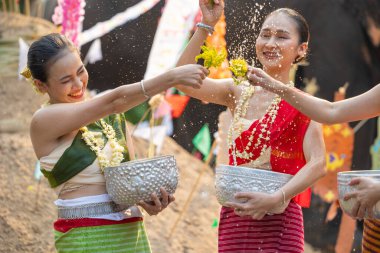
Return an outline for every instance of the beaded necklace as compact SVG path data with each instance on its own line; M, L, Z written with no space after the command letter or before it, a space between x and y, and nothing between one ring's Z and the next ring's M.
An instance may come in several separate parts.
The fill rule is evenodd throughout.
M79 128L82 132L82 138L92 151L94 151L98 159L100 169L104 173L104 168L108 167L119 166L124 157L123 156L124 147L119 144L116 140L116 136L115 131L112 126L108 124L102 119L100 119L100 123L102 128L102 131L108 140L112 153L111 158L109 161L104 151L104 142L102 138L102 134L99 132L95 132L89 131L87 127Z

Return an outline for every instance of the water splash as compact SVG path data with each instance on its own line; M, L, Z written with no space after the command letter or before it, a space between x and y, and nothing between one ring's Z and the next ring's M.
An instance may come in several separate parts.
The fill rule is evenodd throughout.
M240 57L246 59L250 65L256 65L257 61L255 51L255 42L258 35L260 31L262 23L272 8L272 0L267 1L262 1L261 3L249 1L240 2L238 3L244 6L238 6L240 8L230 7L227 3L226 8L231 8L229 18L227 21L227 31L235 33L230 37L234 37L229 41L228 50L230 59L234 59ZM243 22L241 17L245 17ZM233 28L228 29L229 26Z

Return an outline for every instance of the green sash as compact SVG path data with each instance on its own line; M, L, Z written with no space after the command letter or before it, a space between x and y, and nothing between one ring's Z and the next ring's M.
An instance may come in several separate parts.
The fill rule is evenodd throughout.
M52 170L50 171L41 168L41 171L48 180L51 187L53 188L58 186L61 184L66 182L92 164L97 157L94 151L92 151L82 138L82 133L80 130L75 137L70 147L66 149ZM121 145L126 149L123 153L124 158L122 162L129 161L130 159L126 143L126 134L127 134L124 114L115 114L102 118L105 122L112 126L115 131L116 139L120 145ZM100 132L105 144L108 141L106 137L102 132L102 128L99 122L95 122L88 125L87 127L89 131Z

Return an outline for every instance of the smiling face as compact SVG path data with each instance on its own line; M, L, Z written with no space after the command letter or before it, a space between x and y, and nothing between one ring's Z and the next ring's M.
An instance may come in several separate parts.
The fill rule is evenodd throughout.
M47 74L47 79L46 83L42 83L39 85L41 92L47 92L50 98L50 103L66 103L79 102L84 100L84 94L87 86L88 80L88 74L78 53L76 50L65 49L57 56L57 60L51 64L48 68Z
M260 62L266 70L289 68L294 63L297 58L305 56L307 49L307 42L300 43L300 34L298 30L297 23L285 13L278 12L270 15L265 21L260 32L259 36L256 41L256 50L257 56Z

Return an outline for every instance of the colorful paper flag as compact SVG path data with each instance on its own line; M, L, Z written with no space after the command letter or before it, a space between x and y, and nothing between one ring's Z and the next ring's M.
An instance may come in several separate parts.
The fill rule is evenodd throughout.
M108 20L107 21L99 22L92 27L87 30L83 31L79 36L79 41L81 46L95 39L99 38L115 29L120 26L139 17L145 13L153 8L156 4L160 2L159 0L143 0L132 6L126 9L126 10L115 15Z
M212 225L212 228L217 228L218 226L218 219L214 218Z
M167 136L171 136L172 135L174 130L172 118L171 114L168 114L164 116L162 121L161 125L166 127L167 131L166 129L166 134Z
M192 28L194 25L194 16L197 14L199 7L198 1L190 0L166 0L164 9L159 22L149 56L146 72L144 77L145 79L154 77L174 67L183 48L183 44L188 38Z
M197 150L198 150L203 154L204 158L205 159L206 159L210 151L211 147L211 136L208 125L209 124L205 124L200 130L197 134L192 141L192 142Z
M38 182L41 178L42 174L40 166L40 161L38 160L35 165L34 176L34 177Z
M167 102L171 105L172 109L172 116L173 118L177 118L181 116L187 105L190 99L190 97L186 96L177 95L173 95L165 98Z
M21 73L23 70L27 65L27 56L29 48L29 45L21 38L19 38L19 64L18 73ZM18 74L19 78L20 81L23 77L21 74Z
M170 104L165 100L164 99L156 110L154 114L155 119L161 118L171 113L172 109Z
M102 51L101 46L101 41L100 39L96 39L91 45L84 60L84 64L86 65L87 63L94 64L94 63L103 59Z

